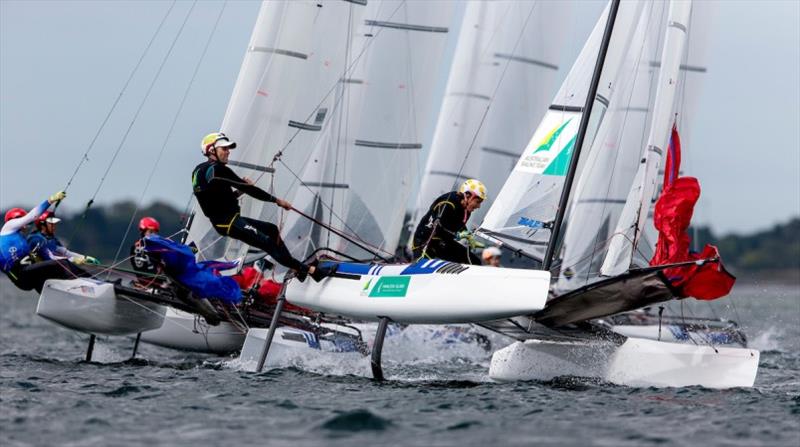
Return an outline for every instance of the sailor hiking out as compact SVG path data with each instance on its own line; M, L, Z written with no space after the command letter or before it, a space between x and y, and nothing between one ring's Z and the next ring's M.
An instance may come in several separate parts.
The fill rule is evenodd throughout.
M30 255L33 261L37 262L61 259L67 259L74 264L78 265L85 264L100 264L96 258L71 251L56 237L56 226L61 220L51 211L45 211L34 221L36 230L27 236L27 241L30 246Z
M466 224L474 210L479 208L487 196L485 187L483 183L474 179L469 179L462 184L458 191L449 192L440 196L433 202L428 211L422 218L414 233L412 249L415 258L435 258L464 264L481 265L481 259L471 252L471 248L475 248L481 246L467 229ZM458 241L464 239L465 245Z
M192 176L193 191L202 211L211 222L215 230L221 235L231 237L264 251L280 264L296 271L297 278L302 282L310 274L317 282L332 273L336 267L307 265L294 258L288 250L280 236L278 227L271 223L241 216L238 199L243 193L261 201L272 202L284 209L291 210L293 206L287 201L277 198L255 185L248 179L242 179L227 166L230 151L236 147L236 143L232 141L222 132L215 132L206 136L201 143L202 151L208 160L195 167Z
M51 260L35 263L31 256L31 247L25 236L26 226L33 222L53 204L58 202L66 197L66 193L61 190L28 212L20 208L14 208L5 213L5 222L0 231L0 270L7 275L16 286L23 290L35 290L40 293L46 279L70 279L82 276L89 276L86 272L76 266L68 260Z
M158 221L151 217L143 217L139 222L138 228L140 233L140 238L135 241L130 250L130 260L133 268L136 272L150 276L158 275L160 268L160 262L152 256L147 253L145 249L145 237L152 235L158 235L160 229L160 225Z

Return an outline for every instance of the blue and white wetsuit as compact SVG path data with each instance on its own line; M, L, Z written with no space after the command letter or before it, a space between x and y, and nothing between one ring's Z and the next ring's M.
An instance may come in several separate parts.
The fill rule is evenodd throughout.
M31 223L45 211L50 205L49 201L45 201L24 216L6 222L0 230L0 270L6 274L19 289L26 290L36 289L40 293L46 279L70 279L83 276L88 276L87 272L75 266L67 260L52 260L32 263L31 256L31 247L21 231L25 226Z
M45 211L49 207L50 203L46 200L20 218L13 219L5 223L0 230L0 269L8 275L13 270L21 264L30 263L28 257L30 253L30 246L21 231L25 226L31 223Z
M47 235L38 230L30 234L27 238L28 243L30 247L30 252L35 261L63 259L68 259L71 261L84 256L69 250L53 235Z

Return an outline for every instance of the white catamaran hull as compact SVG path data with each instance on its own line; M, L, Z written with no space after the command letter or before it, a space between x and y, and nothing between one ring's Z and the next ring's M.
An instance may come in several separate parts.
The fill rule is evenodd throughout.
M166 310L165 306L138 300L134 298L117 295L113 284L105 282L82 278L70 280L46 280L37 305L37 314L67 328L87 333L101 335L130 335L162 327Z
M223 355L238 351L243 345L246 335L237 327L227 322L222 322L216 326L209 326L203 318L192 314L168 307L163 324L160 328L142 333L141 341L167 348L188 351Z
M299 329L287 327L277 327L265 363L266 367L272 368L290 365L293 361L311 356L315 358L321 355L337 355L348 354L362 358L359 348L348 337L340 340L323 340L313 333ZM240 353L238 360L239 367L244 370L255 372L262 352L268 332L268 328L251 328L248 332Z
M665 342L629 337L622 345L601 341L579 341L573 342L534 340L515 343L493 354L489 373L491 378L503 381L528 380L549 380L559 376L595 377L619 385L641 387L671 387L700 386L719 389L738 387L752 387L756 377L759 359L759 351L745 348L719 347Z
M341 263L338 268L337 276L326 279L319 283L308 280L302 283L294 281L288 285L286 295L289 302L318 311L332 313L365 320L377 320L384 317L399 323L443 324L476 322L532 313L543 308L549 291L550 273L541 271L464 265L438 260L423 260L414 264L392 265Z

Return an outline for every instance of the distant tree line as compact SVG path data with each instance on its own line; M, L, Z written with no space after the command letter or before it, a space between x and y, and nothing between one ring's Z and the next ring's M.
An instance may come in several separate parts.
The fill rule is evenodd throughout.
M730 234L722 237L716 237L708 227L698 227L696 231L691 231L690 235L695 239L693 244L697 249L702 248L704 244L711 243L718 247L725 265L736 271L800 270L800 217L795 217L786 223L774 225L772 228L747 235Z
M140 217L149 216L156 218L161 223L161 234L168 236L177 233L184 227L187 216L181 211L166 203L156 202L135 212L136 204L130 200L104 206L98 205L85 212L58 213L63 220L58 229L58 236L67 246L75 251L97 257L104 263L110 263L121 245L120 259L127 257L131 245L139 236L137 225ZM771 228L747 235L730 234L719 238L707 227L699 227L690 230L694 248L700 250L707 242L717 246L727 267L734 272L754 272L783 270L800 270L800 217L796 217L785 223L775 225ZM408 241L407 229L400 241ZM127 237L123 238L130 222L131 224Z

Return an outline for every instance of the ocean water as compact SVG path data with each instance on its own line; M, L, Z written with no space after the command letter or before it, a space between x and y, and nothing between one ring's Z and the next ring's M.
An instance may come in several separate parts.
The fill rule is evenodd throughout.
M732 299L709 304L671 305L669 311L690 314L714 314L739 320L762 357L755 388L733 390L632 388L569 376L546 382L495 383L487 377L490 354L474 346L436 346L411 336L388 341L383 354L388 381L379 384L369 379L368 360L352 356L324 363L310 358L290 366L258 374L240 371L232 359L182 353L142 344L137 360L129 360L132 339L105 338L98 340L93 363L82 362L88 336L54 326L34 314L36 295L20 292L3 279L0 283L3 310L0 316L0 442L2 446L41 445L79 446L176 445L288 445L292 446L381 445L602 445L617 446L666 445L751 445L800 446L800 287L796 285L761 284L737 285Z

